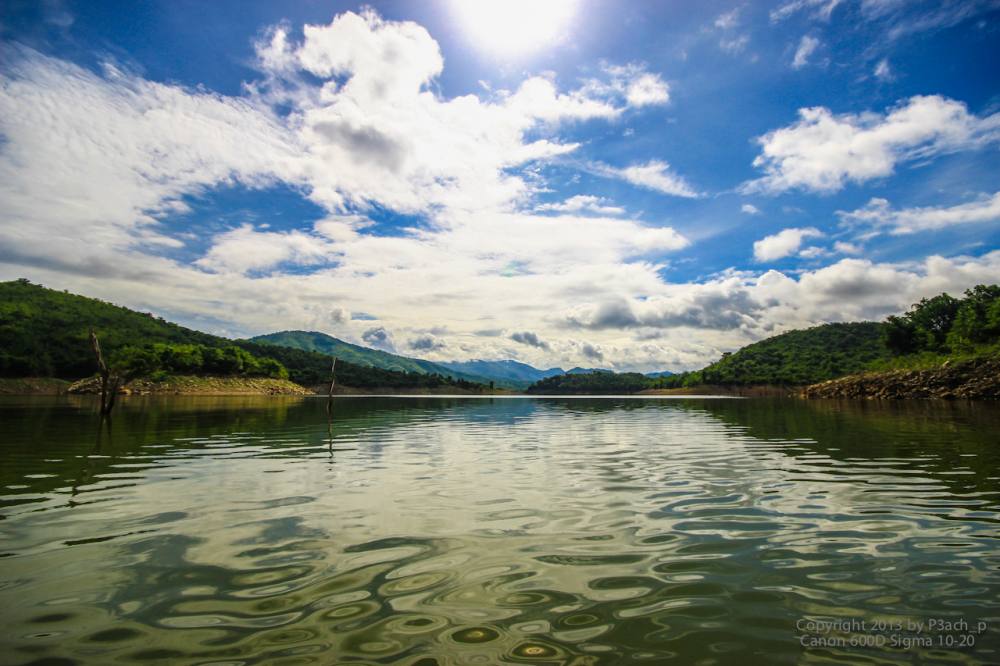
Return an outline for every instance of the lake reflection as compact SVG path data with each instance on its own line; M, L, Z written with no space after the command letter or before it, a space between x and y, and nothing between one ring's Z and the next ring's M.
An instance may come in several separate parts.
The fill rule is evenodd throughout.
M95 406L84 398L0 400L3 445L0 469L0 645L4 663L330 664L657 663L979 663L1000 661L1000 410L997 406L922 402L891 404L771 400L340 398L328 424L324 399L264 398L129 398L108 428L99 427ZM927 629L931 620L956 622L954 630ZM818 636L843 645L802 647ZM844 621L864 622L864 630L843 631Z

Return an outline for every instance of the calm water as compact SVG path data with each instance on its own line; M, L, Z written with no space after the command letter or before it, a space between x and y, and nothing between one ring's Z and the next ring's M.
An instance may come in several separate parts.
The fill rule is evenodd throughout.
M5 664L333 664L441 664L985 663L1000 660L1000 406L918 403L890 405L759 400L349 398L338 401L329 425L323 399L193 398L127 400L108 430L99 427L93 403L84 400L19 398L0 400L0 661Z

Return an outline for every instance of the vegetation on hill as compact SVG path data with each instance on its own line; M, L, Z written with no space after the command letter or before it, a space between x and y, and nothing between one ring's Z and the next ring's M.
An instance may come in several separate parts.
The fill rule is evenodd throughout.
M564 370L560 368L539 369L527 364L507 359L509 360L476 360L448 362L439 364L451 370L488 378L500 382L505 382L525 388L533 382L547 377L564 374Z
M663 385L668 388L702 385L807 385L863 370L874 361L888 357L890 352L883 343L883 324L872 322L827 324L807 329L790 331L747 346L733 353L724 355L721 359L698 371L682 373L662 379Z
M449 376L470 382L479 383L488 382L490 378L452 369L430 361L402 356L383 351L349 343L324 333L292 330L268 334L254 337L251 341L260 344L282 346L329 355L355 365L407 373Z
M176 325L148 313L141 313L98 300L45 288L22 279L9 282L0 282L0 376L13 377L37 376L76 379L90 375L96 370L88 336L90 327L97 331L104 351L111 352L129 346L163 343L223 346L232 343L223 339Z
M338 357L336 368L336 380L339 385L364 388L403 388L412 389L454 387L464 390L485 390L484 384L455 378L437 373L401 372L345 361ZM256 355L266 354L274 358L288 369L290 379L300 384L310 386L328 383L330 379L331 356L319 352L247 341L238 341L234 343Z
M629 394L655 387L659 380L647 377L638 373L615 373L608 371L595 371L588 373L570 373L544 378L534 383L527 390L528 394Z
M211 375L280 378L286 377L299 384L314 385L329 381L331 357L325 354L239 340L235 341L186 328L150 314L138 312L99 300L45 288L22 279L10 282L0 282L0 377L51 377L74 380L93 375L96 367L88 336L91 327L98 333L102 347L111 364L127 376L160 378L177 375ZM463 389L484 388L474 382L453 379L443 374L392 371L343 361L337 363L337 383L358 388L437 388L451 386Z
M1000 285L978 285L966 291L964 299L956 299L945 293L916 303L904 315L888 317L884 341L892 356L882 362L872 365L873 369L908 368L929 368L949 360L962 361L973 358L1000 354Z
M127 346L119 349L111 356L111 364L127 376L160 378L172 375L204 375L261 377L289 379L289 372L283 365L273 358L257 356L242 348L232 344L222 347L211 347L203 345L154 343L146 346Z

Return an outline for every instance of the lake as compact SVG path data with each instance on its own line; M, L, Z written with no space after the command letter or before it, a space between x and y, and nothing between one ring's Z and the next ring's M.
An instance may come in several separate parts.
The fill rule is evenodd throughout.
M108 427L102 427L90 398L8 398L1 399L0 662L7 664L451 664L982 663L1000 660L1000 406L916 401L891 404L757 399L509 398L338 398L328 421L325 398L126 398Z

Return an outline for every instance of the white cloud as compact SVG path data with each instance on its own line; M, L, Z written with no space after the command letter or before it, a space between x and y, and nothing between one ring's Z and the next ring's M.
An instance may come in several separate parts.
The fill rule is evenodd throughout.
M20 253L84 266L107 262L108 252L148 246L179 247L183 241L169 234L159 219L186 211L182 197L212 187L240 184L256 187L281 179L291 183L301 182L301 173L295 165L295 137L269 113L240 100L147 81L105 64L103 76L26 49L4 49L5 69L0 78L0 132L5 138L0 157L0 198L4 203L5 222L0 228L0 244Z
M746 203L741 206L741 212L751 215L757 215L761 214L761 210L752 204Z
M1000 113L984 116L971 115L963 103L939 96L914 96L883 114L871 113L834 115L829 109L818 107L800 109L798 123L772 131L757 139L763 151L754 161L754 166L765 170L765 177L744 184L743 191L774 193L792 189L832 192L842 189L846 182L861 182L892 174L896 164L950 152L975 148L1000 140Z
M333 254L331 245L318 237L298 231L284 232L258 232L248 223L237 228L215 236L213 243L207 254L195 263L201 267L218 272L233 272L244 273L272 268L284 263L309 265L321 263Z
M891 81L894 77L891 67L887 59L884 58L878 62L873 72L876 78L881 81Z
M720 40L719 45L722 50L728 53L735 54L743 52L749 43L749 36L745 35L741 35L731 38L724 38Z
M820 41L816 38L806 35L801 38L793 58L792 67L798 69L804 67L808 62L809 58L816 50L820 46Z
M536 211L545 212L578 213L583 212L588 212L602 215L617 216L625 214L625 209L621 207L612 205L608 199L591 195L576 195L558 203L542 204L536 207Z
M666 194L686 198L696 198L701 196L684 178L672 172L668 163L658 160L651 160L644 164L637 164L622 168L618 168L599 163L591 165L594 172L605 177L621 179L634 185Z
M629 81L626 91L626 99L629 105L636 107L665 104L669 101L669 86L657 74L643 73Z
M739 15L741 11L742 7L736 7L728 12L724 13L717 17L714 23L715 27L722 30L729 30L735 28L739 23Z
M930 230L935 230L963 224L994 222L1000 220L1000 191L990 196L983 195L975 201L948 207L922 207L894 210L886 199L873 198L863 207L854 211L838 211L838 215L849 226L868 225L876 228L890 227L893 235L901 235Z
M691 245L675 228L620 217L619 205L584 192L540 213L527 210L548 185L532 163L575 151L565 131L580 120L615 121L636 109L669 101L669 86L639 65L606 66L599 77L567 89L548 75L514 80L509 91L491 89L451 99L439 93L440 51L421 27L347 14L302 33L279 26L258 48L262 77L237 98L153 82L111 67L99 74L31 52L6 50L0 92L0 201L0 277L28 279L156 312L215 334L241 336L289 328L323 330L354 342L417 349L483 358L515 357L539 365L589 365L602 353L604 366L622 369L689 369L769 333L824 321L877 317L900 310L920 297L1000 280L1000 255L931 259L912 265L875 264L854 259L790 276L777 272L733 273L698 283L666 283L669 254ZM322 220L279 230L250 218L219 229L186 214L188 202L222 187L257 189L284 184L323 207ZM661 192L692 198L697 191L661 161L620 168L584 164L584 168ZM420 224L388 233L364 215L371 204L421 214ZM967 140L924 140L937 151L985 142L984 119L972 117L977 131ZM887 116L830 117L859 132L887 123ZM912 159L932 152L893 138L891 151ZM427 321L448 321L447 337L427 329ZM192 260L193 239L208 242L202 257ZM511 333L531 333L540 346L511 339ZM778 156L770 174L791 178ZM377 314L375 323L350 312ZM575 335L572 326L588 328L587 336Z
M834 10L841 2L841 0L792 0L775 9L770 12L770 18L772 22L777 22L783 20L796 13L802 10L809 9L816 9L812 17L823 20L829 20Z
M798 256L804 259L818 259L829 255L829 251L824 248L817 246L811 246L799 251Z
M843 254L852 255L860 254L863 250L863 248L856 244L843 241L836 241L834 244L834 250L839 253Z
M788 256L797 252L805 238L824 236L817 228L809 227L807 228L791 228L785 229L776 234L767 236L753 244L754 258L760 262L776 260Z
M529 196L531 188L522 177L510 173L510 168L574 151L576 144L560 142L551 136L560 124L580 120L617 118L627 109L668 102L670 89L660 77L635 64L605 67L606 78L587 80L579 89L561 92L553 79L543 76L528 77L513 91L497 90L488 101L471 94L446 100L435 93L430 85L442 71L443 61L437 44L424 28L414 23L385 21L372 11L340 14L330 24L305 26L301 43L293 42L288 27L276 27L258 47L259 67L267 74L267 84L253 88L263 101L291 100L295 110L290 121L302 146L303 169L313 200L332 210L375 203L401 211L416 212L443 206L466 209L504 207ZM323 80L322 88L309 83L300 71Z

